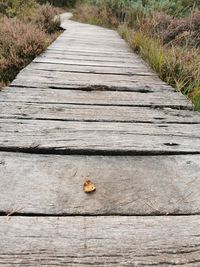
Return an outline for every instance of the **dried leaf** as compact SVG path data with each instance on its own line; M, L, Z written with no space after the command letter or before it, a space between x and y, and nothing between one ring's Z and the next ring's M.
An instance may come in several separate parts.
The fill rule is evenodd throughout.
M83 188L85 193L91 193L95 191L96 189L95 185L89 180L88 180L86 181L85 182Z

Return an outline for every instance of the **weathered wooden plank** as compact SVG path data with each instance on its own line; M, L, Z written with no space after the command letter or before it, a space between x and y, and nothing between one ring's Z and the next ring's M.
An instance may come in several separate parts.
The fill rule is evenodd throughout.
M120 63L114 62L110 62L106 60L104 61L100 61L96 60L92 61L86 60L82 61L73 59L69 60L71 59L54 58L48 57L49 58L41 57L36 57L33 62L44 63L51 63L62 64L83 65L90 66L115 67L123 67L132 68L137 67L141 67L145 66L141 63L139 63L135 64L134 62L132 63L118 62Z
M140 75L123 75L121 74L117 75L107 74L109 75L94 73L75 73L71 72L65 73L57 71L53 73L53 76L51 70L45 70L47 71L39 70L35 69L31 71L28 69L24 69L18 76L16 80L24 80L22 79L32 80L36 79L36 77L42 82L47 82L46 78L47 79L50 79L51 82L53 79L57 80L61 83L75 82L79 81L84 82L87 84L93 83L100 84L101 80L102 81L102 85L107 82L108 83L112 83L115 87L118 82L119 86L122 84L125 86L130 86L140 82L141 86L148 85L152 87L158 87L158 85L162 86L166 84L160 80L157 76L153 75L147 78ZM39 75L40 73L40 77L38 77Z
M161 214L165 215L170 214L200 214L200 181L199 177L200 173L200 155L156 156L151 157L139 156L126 157L88 156L40 155L17 153L6 153L0 152L0 187L2 188L0 196L0 212L8 213L13 212L27 214L31 213L38 214L71 214L76 215L80 214L97 215L144 215ZM86 179L90 179L95 183L97 190L93 194L89 195L83 192L83 184Z
M43 55L45 54L49 55L51 54L55 56L56 55L61 56L59 55L63 55L71 57L79 57L85 58L89 57L91 58L100 59L108 57L109 59L118 60L123 60L128 59L133 61L136 60L140 62L144 62L144 64L143 69L146 65L149 70L150 70L150 68L138 55L131 53L116 54L117 53L112 54L104 53L98 53L92 52L94 53L89 52L75 51L76 52L69 50L62 49L64 50L54 49L47 49Z
M108 48L112 50L118 49L123 50L121 49L125 49L129 50L129 48L126 42L119 37L114 39L109 40L109 37L107 40L107 35L104 34L102 35L97 34L96 36L92 36L93 34L93 29L90 36L89 34L87 39L82 39L82 36L80 36L80 39L75 37L72 38L67 35L65 36L63 35L55 41L57 45L58 44L64 44L66 45L68 43L72 44L74 46L80 46L85 45L89 47L91 46L91 47L95 46L96 48L100 47L101 48Z
M49 54L51 53L55 55L57 54L58 55L63 53L65 55L70 55L86 57L88 56L92 57L92 56L96 58L100 58L108 56L109 58L118 59L125 59L123 58L132 59L136 59L142 61L141 57L139 57L139 55L133 53L127 52L126 51L123 53L118 54L114 53L103 52L99 53L97 52L93 52L93 53L89 51L75 51L67 49L59 50L61 49L53 49L47 48L47 50L43 54L47 53ZM73 49L72 47L71 49Z
M101 34L103 35L107 35L111 37L118 37L119 39L119 34L114 30L113 30L99 26L89 24L85 24L73 21L68 21L70 20L66 21L66 26L67 24L66 30L68 31L64 32L67 34L68 33L70 34L81 33L82 36L86 36L85 33L92 33L95 35ZM79 36L78 34L77 36ZM89 35L90 37L90 34Z
M96 61L103 62L111 62L121 63L128 64L126 63L134 64L140 66L142 65L140 64L144 64L141 59L132 57L133 58L128 58L124 57L122 58L106 56L98 56L98 57L91 54L89 55L70 55L67 53L54 53L51 51L52 52L47 52L39 56L38 59L46 58L47 59L54 59L52 58L59 59L72 60L82 62L89 61L98 62ZM144 65L143 66L144 68Z
M84 51L87 50L91 50L91 52L103 52L118 53L124 52L124 49L127 52L131 52L131 49L127 47L124 46L120 48L121 47L104 46L96 46L92 45L76 44L77 45L73 45L73 49L76 50L80 50ZM61 41L58 40L58 41L52 43L49 47L50 48L62 48L66 47L67 44L68 46L67 42ZM99 38L105 38L107 37L103 37L99 36Z
M133 76L125 75L117 75L107 74L109 75L94 73L84 73L68 72L66 73L57 71L52 73L52 71L34 70L31 71L24 69L17 77L12 84L17 85L32 83L32 85L39 84L40 88L42 84L46 84L50 86L54 84L63 85L74 85L79 84L91 86L89 85L97 85L115 87L115 88L119 87L130 88L129 91L133 88L151 88L155 90L160 91L164 88L168 89L169 87L156 76L150 76L146 77L139 75L131 75Z
M179 217L59 217L13 217L9 219L5 217L0 217L0 235L1 239L0 250L0 265L5 267L22 266L75 266L79 267L90 266L105 266L109 267L118 266L175 266L200 267L200 220L199 216Z
M163 90L163 92L151 92L151 89L144 88L140 88L140 92L109 91L91 90L96 88L78 85L76 85L75 90L70 90L71 86L62 85L61 89L53 89L48 87L41 89L38 82L38 88L33 88L29 87L25 88L15 87L4 89L0 94L0 102L19 102L42 103L46 103L75 104L113 106L111 105L126 106L136 106L165 107L169 107L177 109L191 109L191 103L180 93L172 92L174 91ZM29 83L30 86L37 85ZM149 89L149 93L145 93L145 89L148 92ZM70 89L68 90L62 90L64 89ZM107 87L104 89L108 89Z
M79 43L73 45L73 49L83 50L83 52L86 48L86 50L91 49L91 52L98 51L103 52L108 51L106 52L116 53L125 51L130 52L131 50L126 44L118 46L114 44L113 46L111 45L105 45L103 46L99 45L95 45L95 46L91 44L92 45L87 44L87 45ZM66 47L67 43L67 41L59 39L56 39L58 40L54 42L48 47L51 48L62 48ZM104 37L99 36L99 38L107 38L103 36Z
M142 60L138 55L136 55L132 56L132 53L121 53L121 54L101 52L103 53L94 52L92 53L89 51L73 51L73 48L72 50L66 49L60 50L62 49L52 49L48 48L45 52L46 53L51 53L55 55L57 54L58 55L64 53L62 54L73 56L81 56L83 57L92 56L96 58L99 58L109 56L109 58L118 59L116 58L120 59L129 58L127 59L136 58Z
M87 38L84 38L84 36L79 36L81 37L77 39L77 37L75 36L71 36L65 35L67 36L62 35L62 39L61 37L58 43L70 43L70 45L77 45L81 44L82 45L89 45L105 47L110 47L112 48L114 44L116 48L117 47L123 47L127 48L127 44L125 43L123 39L118 38L114 37L115 38L110 38L107 36L104 37L104 35L100 40L99 35L95 36L87 36ZM134 57L134 54L133 55Z
M62 104L58 104L50 103L52 104L40 103L29 103L27 99L27 102L1 102L0 113L0 118L40 119L58 120L85 121L89 121L132 122L158 123L193 124L200 123L200 117L198 113L194 112L189 112L184 110L180 110L168 108L137 107L121 106L103 106L81 105Z
M155 95L158 93L162 100L164 96L168 95L169 97L173 94L176 99L178 97L188 103L190 102L180 93L175 96L174 89L170 87L165 84L153 83L152 84L148 83L148 79L143 78L145 77L140 77L142 81L141 82L136 80L128 82L122 80L118 81L114 79L116 77L113 77L113 81L108 79L100 80L102 79L90 79L92 80L86 78L82 80L77 78L76 80L61 79L54 79L52 73L51 74L46 76L47 77L27 76L25 79L25 75L19 76L12 83L12 87L26 87L45 88L70 89L79 89L84 90L84 88L89 91L106 91L104 90L113 91L129 91L145 93L153 93L155 90ZM154 96L149 94L148 97L150 101ZM63 73L62 72L63 76L68 76L68 73ZM143 98L148 95L143 94ZM168 90L172 92L167 93ZM70 74L76 74L75 72ZM163 97L161 93L161 92L163 92ZM104 77L107 75L103 75Z
M155 76L155 73L144 67L144 68L137 67L133 68L124 68L110 67L94 66L76 65L49 63L30 63L26 68L26 70L32 71L33 70L39 70L48 71L55 72L53 71L64 72L71 72L92 73L105 74L126 75L136 75L151 76Z
M200 153L200 139L199 135L200 129L200 125L182 124L166 124L136 123L96 122L85 122L38 120L8 119L0 119L0 145L1 149L22 150L24 149L28 151L36 149L36 150L55 151L65 153L80 153L86 154L91 153L108 154L139 154L137 153L150 154L177 153Z
M119 58L124 57L132 57L133 51L126 51L126 50L116 53L115 52L99 51L97 50L96 52L95 50L91 51L87 49L87 46L83 51L81 50L74 49L74 48L70 46L71 47L66 46L62 48L57 47L53 47L55 48L48 47L46 51L59 52L61 53L63 51L65 53L85 54L96 55L102 56L107 55L114 57L118 57L119 55Z

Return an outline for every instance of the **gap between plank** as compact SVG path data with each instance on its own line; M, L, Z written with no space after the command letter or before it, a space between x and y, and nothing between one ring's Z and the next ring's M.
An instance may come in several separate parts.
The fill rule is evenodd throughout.
M169 214L152 212L153 213L147 214L119 214L115 213L105 214L86 214L88 213L78 214L62 213L58 214L40 213L26 213L14 212L10 214L9 213L0 211L0 217L172 217L191 216L199 216L200 214L200 213L193 213L189 214L185 213L180 214L170 213Z
M175 151L138 151L140 150L128 151L116 150L108 151L104 150L88 149L79 150L77 149L55 148L41 148L37 146L36 147L32 147L22 148L13 146L11 147L0 147L0 152L24 153L29 154L42 154L47 155L45 154L56 155L75 155L96 156L159 156L163 155L167 156L174 155L199 155L200 153L200 152Z

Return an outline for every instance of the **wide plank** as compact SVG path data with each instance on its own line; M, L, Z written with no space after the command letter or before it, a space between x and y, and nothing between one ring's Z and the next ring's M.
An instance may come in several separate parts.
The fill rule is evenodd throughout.
M6 214L13 213L28 214L55 214L57 215L66 214L80 215L78 214L99 215L135 215L200 214L200 182L199 178L200 172L200 155L152 156L154 157L136 156L120 156L116 157L106 156L44 155L0 152L0 186L2 189L0 196L0 212ZM95 183L97 190L93 194L89 195L83 192L83 184L86 179L90 179Z
M122 86L126 87L136 87L142 86L140 87L148 86L156 89L156 88L165 86L169 87L157 77L152 75L153 76L144 77L140 75L123 75L121 74L117 75L107 74L109 75L94 73L75 73L71 72L65 73L58 71L52 73L51 69L46 71L34 69L30 70L27 68L20 73L15 80L14 84L19 81L23 81L27 80L35 82L38 80L41 84L45 83L49 83L54 81L54 83L63 84L74 84L78 83L91 84L95 84L109 85L114 87L118 87Z
M200 135L199 137L200 128L200 124L163 124L141 123L96 122L59 121L45 120L4 119L0 119L0 149L4 150L21 151L30 151L34 150L39 151L66 153L97 154L134 154L154 154L200 153Z
M51 86L55 85L60 86L74 86L78 85L87 86L91 86L114 87L116 90L122 88L129 91L139 90L139 88L150 88L154 91L159 91L168 90L172 91L173 89L168 86L157 77L153 76L147 76L147 77L140 75L117 75L107 74L109 75L94 73L58 72L60 71L53 72L50 70L45 71L41 70L34 70L30 71L28 69L22 71L17 77L12 84L13 86L22 85L27 85L32 84L32 86L37 85L37 87L42 87L42 85Z
M13 218L0 217L0 266L10 267L21 266L75 266L79 267L90 266L96 267L103 266L111 267L116 266L124 266L129 267L136 266L140 267L145 266L175 266L200 267L200 220L199 216L179 217L60 217L11 217Z
M0 118L39 119L49 120L80 121L119 122L129 122L136 123L140 122L149 123L158 123L191 124L200 124L200 117L198 113L190 111L167 108L140 107L120 106L109 106L87 105L81 105L46 103L30 103L27 99L27 102L1 102L0 111Z
M0 92L0 102L19 102L40 103L74 104L94 105L113 106L135 106L142 107L146 106L151 107L170 107L176 109L193 109L190 101L186 99L187 98L180 93L177 93L172 90L163 90L163 92L155 92L150 88L140 88L135 92L124 92L125 88L121 88L122 91L108 91L116 89L112 87L106 87L100 86L76 85L73 91L71 88L73 86L67 85L59 86L51 85L49 89L49 86L41 88L38 82L38 87L34 87L35 84L30 83L28 87L28 82L20 87L14 87L6 88ZM190 113L187 114L190 116Z

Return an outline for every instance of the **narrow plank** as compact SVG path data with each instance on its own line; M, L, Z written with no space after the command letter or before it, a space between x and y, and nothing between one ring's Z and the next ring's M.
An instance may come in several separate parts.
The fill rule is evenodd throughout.
M116 88L119 87L130 88L149 87L154 89L158 89L160 92L164 88L170 88L156 76L152 76L144 77L140 75L135 75L131 76L127 75L114 75L110 74L106 75L105 74L89 73L80 73L70 72L66 73L57 71L52 74L52 70L41 71L43 70L33 70L31 71L24 69L17 77L12 84L14 85L24 83L32 82L33 85L39 83L40 85L45 84L50 84L48 85L57 84L65 84L74 85L78 84L89 85L87 86L93 85L112 86Z
M93 50L95 46L95 49L100 49L100 51L109 51L117 53L118 51L122 51L125 50L129 51L129 49L125 43L110 43L108 42L104 44L102 43L97 43L88 41L88 42L69 42L70 44L71 45L76 48L82 48L87 47L87 49L91 49L90 48ZM65 48L67 43L68 45L68 41L64 39L58 39L51 47L54 45L55 47L55 45L59 47L60 46L65 46Z
M52 51L50 52L47 51L46 53L40 55L38 58L53 58L57 59L74 60L79 60L80 62L84 61L92 61L96 62L97 61L107 62L126 63L124 64L130 63L141 66L141 64L143 64L142 60L136 57L137 58L132 57L128 58L125 57L121 58L109 56L95 56L91 54L89 55L71 55L67 53L53 53Z
M69 43L76 46L82 45L99 47L103 48L118 49L129 49L128 45L127 44L124 40L119 37L114 39L109 40L109 37L107 40L107 35L101 35L101 37L98 33L96 36L93 36L92 30L90 36L89 34L87 39L82 39L82 36L80 36L80 39L75 36L72 38L68 37L68 35L64 36L63 34L62 37L57 39L55 42L58 44L65 44ZM87 33L88 35L88 31L86 31Z
M85 45L80 43L80 44L73 45L73 49L82 50L90 50L91 48L91 52L99 52L97 51L104 52L109 52L113 53L124 52L124 49L127 52L132 52L130 51L132 50L125 45L120 47L114 46L116 45L110 46L104 46L98 45L100 46L89 45ZM49 47L50 48L62 48L66 47L67 43L68 42L64 41L58 39L58 40L52 43ZM102 38L100 35L99 38ZM107 37L102 37L105 38Z
M83 51L88 50L86 51L91 50L92 54L94 52L99 52L116 53L116 54L119 53L126 51L127 52L131 52L132 50L127 47L118 48L110 47L109 46L105 47L97 46L97 47L93 45L94 46L90 45L92 46L81 44L76 44L78 45L73 45L73 49L76 50L81 50ZM61 42L55 41L48 47L51 48L66 48L67 42ZM98 37L101 38L101 36Z
M136 83L140 83L141 87L147 84L150 86L157 88L159 84L160 85L165 85L166 87L166 84L160 80L157 76L153 75L147 78L135 75L131 76L132 75L125 76L121 74L117 75L107 74L109 75L102 74L78 73L74 73L68 72L70 73L65 74L62 72L57 71L53 73L53 77L51 70L48 70L44 71L35 69L31 71L28 69L24 69L18 76L16 80L25 78L25 76L28 80L31 79L35 79L37 76L41 81L42 82L46 82L45 78L51 78L51 80L55 78L55 80L59 79L63 83L74 82L79 81L87 83L85 84L93 83L100 84L100 81L103 79L102 83L108 82L109 83L113 83L113 87L114 86L118 87L116 85L117 82L120 86L122 82L126 87L126 82L129 86ZM146 78L146 84L144 81ZM40 73L40 77L38 77L39 75Z
M198 113L194 112L190 112L183 110L179 110L168 108L137 107L121 106L103 106L81 105L62 104L58 104L50 103L52 104L40 103L31 103L27 102L1 102L1 106L0 111L1 111L0 118L5 118L36 119L57 120L86 121L125 122L129 122L136 123L140 122L149 123L158 123L193 124L200 123L200 117Z
M182 216L178 217L64 217L60 218L56 217L38 217L13 217L9 219L5 217L0 217L0 235L1 239L0 250L0 265L5 267L22 266L75 266L79 267L88 266L105 266L109 267L118 266L177 266L198 267L200 264L200 220L199 216L191 216L189 217Z
M88 50L84 51L73 51L73 47L70 48L66 47L65 48L61 50L61 49L57 48L59 49L53 48L55 49L47 48L47 50L45 52L56 54L61 54L63 53L67 55L75 55L88 56L86 55L94 56L98 58L98 57L102 57L109 56L111 58L131 58L136 58L142 60L137 54L129 53L131 52L125 52L127 51L118 54L114 53L109 53L105 51L106 52L93 52L93 53Z
M23 88L19 87L14 87L2 90L0 96L0 102L19 102L40 103L75 104L113 106L111 105L120 106L135 106L164 107L169 107L177 109L191 109L192 107L190 102L180 93L172 92L174 91L163 90L163 92L151 92L151 88L140 88L140 92L109 91L103 91L95 90L89 91L94 87L89 87L80 85L76 85L75 90L70 90L71 85L62 85L61 87L57 85L58 87L54 89L53 84L51 87L41 88L38 82L38 87L32 88L32 86L36 86L36 84L29 84L29 88L28 83L21 85L27 87ZM125 88L121 88L122 91ZM105 89L110 89L106 87ZM149 91L149 93L144 93Z
M63 49L64 50L54 49L47 49L45 52L45 54L62 55L62 54L66 56L75 56L73 57L80 56L84 58L91 57L93 57L99 59L109 57L109 59L118 60L122 59L122 60L126 59L134 61L135 60L142 62L144 62L137 54L125 52L123 54L109 53L109 54L105 52L106 53L97 53L93 52L93 53L85 51L78 51L74 52L73 50L69 50ZM149 70L151 68L145 63L143 64L147 66L148 66ZM42 55L44 55L43 53Z
M62 38L58 41L60 42L64 42L69 43L73 45L76 44L76 45L79 44L91 45L91 44L95 46L98 45L104 46L108 46L113 47L113 44L118 46L121 47L123 46L127 48L127 44L125 43L123 39L119 38L110 38L107 36L104 37L106 38L99 38L99 35L95 36L90 35L85 38L84 36L80 36L77 40L76 36L74 36L62 35Z
M18 213L27 214L76 215L135 215L200 214L200 182L199 178L200 172L200 155L153 156L155 157L133 156L120 157L93 156L43 155L16 153L8 153L0 152L0 186L2 189L0 196L0 213L9 213L13 211ZM97 189L95 193L88 195L83 192L83 184L86 179L91 179L95 184Z
M136 63L138 64L133 63L129 63L121 62L118 63L114 62L110 62L106 60L104 61L97 61L99 60L93 61L85 60L80 62L80 60L74 60L54 58L48 57L49 58L42 57L38 57L34 59L33 62L44 63L49 63L66 64L70 64L74 65L75 64L80 65L80 64L88 66L93 66L118 67L123 67L132 68L137 67L141 67L145 66L141 63Z
M108 154L160 154L171 153L175 154L180 153L200 153L200 139L199 135L200 129L200 125L182 124L168 124L136 123L97 122L55 121L46 120L0 119L0 148L4 150L27 150L25 151L40 150L50 152L74 153L89 154L87 153Z
M120 56L119 57L119 58L124 57L132 57L133 53L133 51L127 51L125 50L117 53L113 52L101 51L94 51L96 50L91 51L87 49L87 46L83 51L81 50L74 49L73 47L69 47L68 46L61 48L57 47L51 48L52 47L48 47L46 51L59 52L70 53L80 54L84 54L97 55L97 54L101 56L102 55L108 55L114 57Z
M120 35L114 30L108 28L104 28L100 26L89 24L80 23L75 21L67 20L66 22L65 20L66 30L66 34L69 33L73 34L77 32L83 33L81 34L86 37L85 32L92 32L95 34L93 35L102 34L107 35L112 37L116 37Z
M87 57L88 56L92 57L92 56L96 58L100 58L104 57L109 56L109 58L118 59L132 59L132 60L136 59L142 61L141 57L140 57L136 54L127 52L125 51L124 53L117 55L119 54L113 53L109 54L105 52L99 53L94 53L96 52L91 53L86 51L81 52L81 51L74 52L72 49L72 51L67 49L62 50L62 51L58 49L52 49L48 48L45 52L45 53L49 54L51 53L55 55L59 55L63 53L64 55L77 56Z
M141 68L137 66L133 68L126 68L110 67L94 66L76 65L63 64L49 63L30 63L26 68L26 70L32 71L33 70L37 70L50 71L55 72L53 71L64 72L70 72L91 73L103 74L128 75L137 75L150 76L154 76L156 75L152 71L145 67Z

